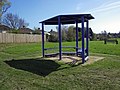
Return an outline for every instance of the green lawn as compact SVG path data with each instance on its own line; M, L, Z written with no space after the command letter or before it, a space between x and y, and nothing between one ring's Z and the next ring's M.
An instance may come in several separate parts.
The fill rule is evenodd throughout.
M85 66L77 65L79 66L70 66L66 64L55 61L45 60L37 56L41 56L41 43L37 43L19 44L0 44L0 90L119 90L120 88L120 39L117 40L119 40L119 44L118 45L110 43L105 45L102 41L91 41L90 44L90 55L95 55L105 57L103 60L96 62L93 64ZM54 47L59 45L56 43L49 43L47 42L45 46L46 48L49 47ZM76 42L63 42L63 46L74 46ZM72 51L75 49L64 49L64 51ZM79 45L81 45L81 42L79 42Z

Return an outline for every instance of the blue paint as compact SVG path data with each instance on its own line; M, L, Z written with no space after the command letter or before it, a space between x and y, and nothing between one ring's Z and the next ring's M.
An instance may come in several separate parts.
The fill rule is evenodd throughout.
M58 20L58 26L59 38L59 60L63 59L62 58L62 43L61 45L62 40L61 29L61 19L59 15Z
M42 23L42 55L44 58L44 23Z
M81 21L82 27L82 62L84 65L85 60L84 49L84 16L82 16L81 19L82 23Z
M86 53L88 57L89 55L89 51L88 53L89 50L89 46L88 48L89 44L89 21L87 19L86 26Z
M76 56L78 56L78 20L76 20Z

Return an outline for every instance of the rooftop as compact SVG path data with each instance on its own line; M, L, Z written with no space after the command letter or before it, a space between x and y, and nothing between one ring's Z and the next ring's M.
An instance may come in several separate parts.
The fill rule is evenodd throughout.
M74 24L77 19L79 24L80 22L81 24L81 17L84 16L85 22L88 20L94 19L94 17L90 14L73 14L69 15L59 15L45 20L40 22L40 23L44 23L46 25L58 25L58 17L62 18L61 19L61 24Z

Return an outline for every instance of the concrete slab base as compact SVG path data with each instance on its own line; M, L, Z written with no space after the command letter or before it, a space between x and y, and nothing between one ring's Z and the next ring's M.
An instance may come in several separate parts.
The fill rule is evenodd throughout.
M46 58L45 59L53 60L57 61L56 60L60 62L66 63L70 64L69 63L77 65L82 63L82 58L75 56L67 56L63 55L62 58L62 60L59 60L59 56ZM96 56L91 56L87 57L87 59L85 63L81 65L86 65L91 64L97 61L104 59L104 57Z

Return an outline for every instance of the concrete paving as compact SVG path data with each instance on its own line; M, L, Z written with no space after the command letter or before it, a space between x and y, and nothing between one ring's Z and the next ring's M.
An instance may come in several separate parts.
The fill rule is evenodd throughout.
M60 58L58 56L54 57L44 58L46 59L53 60L57 61L56 60L60 62L66 63L70 64L69 63L77 65L82 63L82 62L82 58L75 56L67 56L63 55L62 58L62 60L57 59ZM87 61L83 64L82 64L83 66L86 65L91 64L97 61L104 59L104 57L96 56L89 56Z

